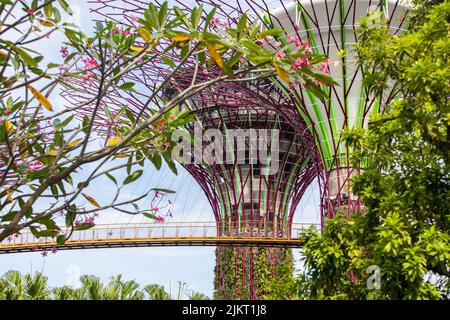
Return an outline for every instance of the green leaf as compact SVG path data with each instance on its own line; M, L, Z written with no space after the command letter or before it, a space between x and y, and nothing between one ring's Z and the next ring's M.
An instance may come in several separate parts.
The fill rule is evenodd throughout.
M51 2L47 0L44 6L44 11L45 15L47 18L51 18L53 13L53 6Z
M76 209L75 211L73 207L69 207L71 208L68 208L67 213L66 211L65 222L67 227L72 226L76 218Z
M206 19L205 20L204 30L206 31L211 21L214 17L216 13L218 7L216 5L209 13Z
M154 188L150 190L153 191L159 191L163 193L172 194L176 193L175 191L168 189L157 188Z
M130 183L136 180L140 177L142 176L143 170L138 170L134 172L125 179L123 184L125 185Z
M176 175L178 174L176 166L171 157L171 153L169 152L165 152L164 154L163 152L163 157L167 164L170 170Z
M17 47L14 47L13 49L27 65L33 67L37 67L38 65L38 63L27 53L23 50Z
M157 216L153 214L149 213L143 213L143 215L151 219L152 219L156 220L157 218Z
M238 23L237 30L237 40L240 40L242 36L242 33L247 24L247 15L245 14L243 14L240 19Z
M106 176L112 181L113 181L114 184L117 185L117 180L109 173L105 173Z
M67 4L66 0L58 0L58 2L61 6L65 12L66 12L70 15L74 14L73 13L73 12L70 7L68 3Z
M275 28L273 29L267 30L263 32L262 31L259 35L260 38L263 38L267 36L278 36L282 34L283 34L284 30L283 29L279 29Z
M62 245L65 244L66 238L66 236L64 235L60 235L56 238L56 242L58 245Z
M150 159L150 161L154 164L155 168L159 171L161 169L162 165L162 159L159 153L155 153Z
M123 84L119 87L119 88L123 90L130 90L134 88L132 87L136 84L132 82L127 82Z
M82 223L80 224L74 228L74 230L79 231L87 230L93 228L95 225L94 224Z
M172 60L164 56L160 56L160 58L162 61L163 62L167 65L171 67L176 67L176 63Z

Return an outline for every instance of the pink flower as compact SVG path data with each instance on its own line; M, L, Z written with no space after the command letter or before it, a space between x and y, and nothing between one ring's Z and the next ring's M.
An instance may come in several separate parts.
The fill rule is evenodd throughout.
M219 24L220 24L220 20L217 18L213 18L210 23L211 26L214 27Z
M322 72L329 74L330 74L329 66L328 62L325 62L321 63L319 70Z
M140 18L135 16L133 16L132 19L133 22L139 22L140 20Z
M66 69L67 68L63 65L61 65L57 68L62 72L64 72Z
M110 120L105 120L105 125L108 126L113 126L114 124L114 122Z
M156 219L156 222L159 223L164 223L165 221L164 217L160 216L159 215Z
M54 245L51 250L52 254L56 254L58 250Z
M288 35L287 37L289 42L292 43L294 43L296 46L300 46L301 44L301 40L296 36Z
M41 254L43 257L46 257L48 254L46 250L44 249Z
M27 12L29 13L27 14L34 15L34 11L31 7L30 10L29 8Z
M155 207L151 209L153 212L158 212L159 209L156 207Z
M284 52L280 51L279 51L275 54L275 58L277 58L281 59L286 57L286 54Z
M38 251L38 249L35 245L34 247L33 245L32 250L34 252Z
M4 111L4 115L7 116L9 116L11 114L11 110L9 109L5 109Z
M292 66L292 68L296 70L304 66L308 66L309 64L309 59L305 57L300 57L296 59Z
M354 283L357 281L357 278L354 272L352 271L350 271L350 280L353 284Z
M30 172L34 172L40 170L42 168L43 164L41 161L37 160L30 162L27 171Z
M122 32L120 28L116 27L113 31L113 34L121 34Z
M90 225L94 225L94 219L92 218L86 218L85 221L85 223Z
M279 41L277 41L273 44L278 47L282 46L282 43Z
M98 64L96 60L94 59L83 59L84 64L85 62L86 67L90 69L95 68L99 65Z
M61 47L60 54L61 52L61 55L64 59L68 57L69 53L68 52L68 48L66 47Z
M131 34L131 32L129 30L125 30L124 32L123 30L123 34L125 37L129 37Z
M302 43L302 47L303 45L306 54L311 54L312 52L312 50L309 42L307 41L303 42Z
M265 37L266 41L270 41L273 40L274 37L270 35L268 35Z

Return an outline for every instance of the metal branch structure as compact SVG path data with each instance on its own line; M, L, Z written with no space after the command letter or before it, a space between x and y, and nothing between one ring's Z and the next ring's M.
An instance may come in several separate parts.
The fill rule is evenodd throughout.
M342 138L342 129L366 127L371 114L383 111L397 93L395 84L381 96L372 96L363 85L363 73L369 71L357 66L353 46L357 41L357 22L372 11L382 11L394 35L405 29L407 7L398 0L308 0L287 1L251 0L200 0L188 2L179 0L174 2L189 11L194 5L204 4L205 12L217 6L217 15L224 25L235 25L242 14L247 13L250 23L260 23L262 28L281 28L285 34L266 43L276 51L292 41L307 45L313 53L325 55L330 59L325 68L339 84L325 88L327 98L319 99L305 86L296 84L288 86L279 79L253 82L247 85L223 82L203 91L188 101L185 107L196 112L198 124L204 129L219 129L226 137L223 146L235 139L227 135L230 130L278 129L280 134L280 170L274 175L263 174L262 166L251 162L250 155L245 163L184 164L186 168L203 189L212 206L220 235L227 236L234 234L262 236L288 236L293 214L307 186L316 178L320 184L322 217L331 217L339 210L348 214L361 208L361 201L349 188L349 178L364 168L364 162L356 167L350 163L351 151ZM255 299L265 294L259 271L263 265L266 275L277 273L275 266L281 262L292 263L290 252L279 249L241 248L217 250L216 285L216 298L240 298ZM156 62L141 68L140 72L129 76L130 81L138 82L142 87L138 93L130 93L125 97L112 91L108 98L108 106L117 110L125 104L137 115L147 112L142 102L150 97L152 91L171 72ZM148 6L146 1L95 0L95 13L132 28ZM203 80L215 78L215 70L196 70L192 62L192 68L183 69L176 80L170 83L169 95L181 90L194 75ZM101 119L97 124L99 132L105 129ZM70 91L65 97L78 99ZM151 102L158 106L161 97ZM194 133L194 127L188 127L186 131ZM233 154L239 153L239 148L233 148Z

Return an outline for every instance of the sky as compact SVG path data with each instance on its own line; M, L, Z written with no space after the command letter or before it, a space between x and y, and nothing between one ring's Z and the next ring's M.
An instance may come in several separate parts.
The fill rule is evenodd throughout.
M213 288L215 257L215 247L154 247L150 248L129 248L62 251L43 257L38 252L0 255L0 275L9 270L17 270L24 273L40 271L47 275L50 286L77 285L81 274L93 274L105 281L111 276L122 274L126 280L134 279L143 286L150 283L159 283L175 294L177 290L177 281L186 282L189 290L196 290L213 297ZM152 188L166 188L175 190L176 194L170 196L170 200L174 203L173 216L169 221L213 221L212 211L204 193L189 174L180 167L177 177L165 166L158 172L150 163L146 163L142 177L123 191L121 198L127 200ZM294 222L319 222L319 198L317 184L313 182L300 203L295 215ZM89 12L87 1L68 1L73 5L74 11L73 22L81 26L86 33L92 28L92 16ZM54 62L62 61L59 52L62 36L55 36L50 39L43 41L33 49L44 54L46 60ZM93 196L100 203L107 203L115 190L109 179L102 178L88 188L87 193ZM149 220L142 216L129 216L125 214L118 214L112 211L106 211L100 215L97 224L110 223L144 222ZM147 197L138 204L143 208L148 207L151 198ZM56 105L63 105L64 101L55 95L53 100ZM115 176L117 180L122 180L127 176L124 172ZM300 257L298 250L294 250L294 256L297 262ZM88 165L80 175L85 175L91 169ZM298 261L295 266L300 267ZM40 204L45 208L45 203Z

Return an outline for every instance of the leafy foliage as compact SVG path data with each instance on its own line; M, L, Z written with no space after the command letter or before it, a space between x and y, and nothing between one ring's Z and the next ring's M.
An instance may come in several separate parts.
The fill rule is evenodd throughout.
M305 233L304 269L289 292L298 298L329 299L448 299L450 295L450 258L449 145L450 107L448 101L450 70L449 62L450 44L449 30L450 24L450 2L445 1L432 7L417 8L414 24L409 31L398 37L391 35L386 27L371 23L382 18L371 16L361 22L360 41L356 47L361 65L372 72L365 74L364 83L371 92L381 93L395 83L399 91L398 97L384 113L373 116L367 129L346 131L345 137L353 152L352 160L356 164L365 159L371 159L363 172L353 178L352 187L355 193L361 196L365 206L363 211L353 215L350 220L339 217L327 220L322 235L309 231ZM380 286L371 286L373 273L371 265L380 270Z

